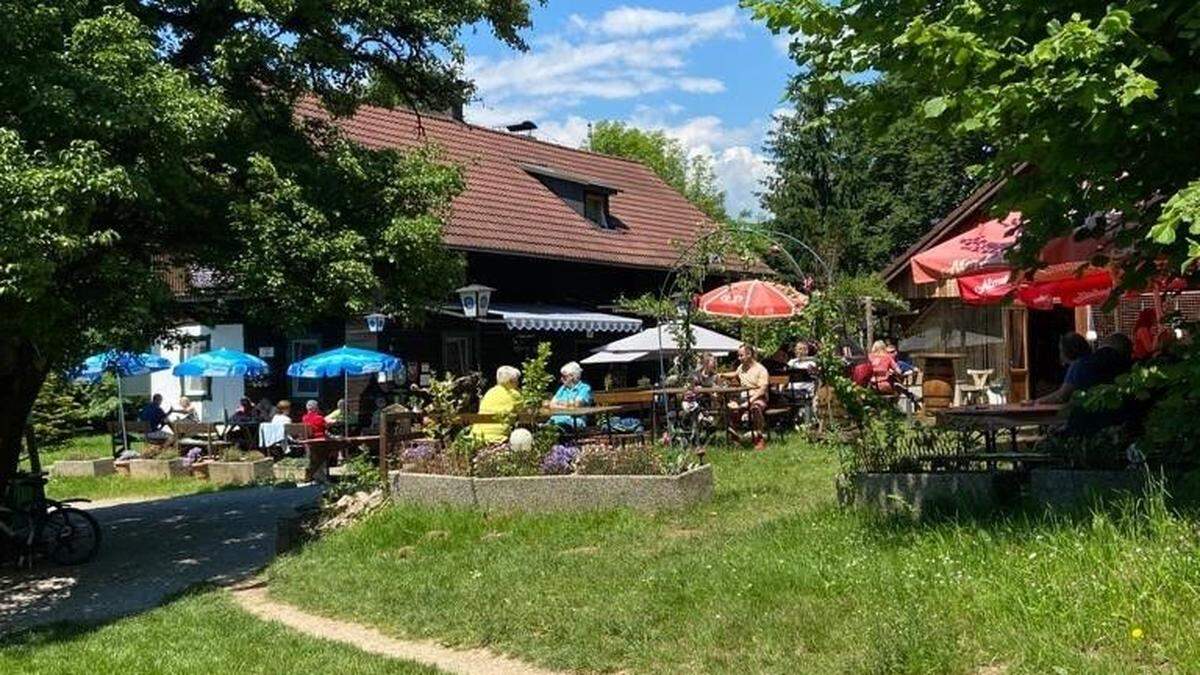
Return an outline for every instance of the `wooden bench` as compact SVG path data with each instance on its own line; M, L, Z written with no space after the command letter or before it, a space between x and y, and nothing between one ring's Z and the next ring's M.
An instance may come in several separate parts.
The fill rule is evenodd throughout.
M185 454L190 448L201 448L207 456L215 456L219 450L232 446L232 442L225 440L214 423L189 422L177 421L170 424L175 436L174 444L178 446L181 453Z
M149 429L147 423L135 420L131 422L127 420L125 424L126 436L130 450L134 443L149 443L145 437ZM121 426L119 422L107 422L107 429L110 437L112 456L117 457L121 451L122 437Z

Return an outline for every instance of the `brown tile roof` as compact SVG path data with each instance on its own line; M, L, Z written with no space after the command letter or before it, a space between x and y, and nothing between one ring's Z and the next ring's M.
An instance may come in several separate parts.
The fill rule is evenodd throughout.
M644 165L629 160L560 146L527 137L480 127L439 116L364 106L353 116L336 122L348 137L368 147L413 147L429 141L442 148L449 159L464 166L467 189L453 202L452 215L444 234L446 246L459 250L494 252L635 267L670 269L680 256L676 242L691 242L703 231L715 226L706 216ZM527 170L531 165L585 177L616 190L610 197L610 212L626 227L618 229L602 229L573 210ZM312 101L302 104L299 111L303 116L326 117Z

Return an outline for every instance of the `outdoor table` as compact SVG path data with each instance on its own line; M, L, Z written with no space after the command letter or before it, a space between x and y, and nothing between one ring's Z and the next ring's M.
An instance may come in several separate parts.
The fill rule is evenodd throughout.
M562 416L574 418L587 417L598 415L609 415L617 413L623 410L623 406L613 405L600 406L595 405L591 406L581 406L565 408L555 408L545 407L540 410L538 414L539 419L546 420L556 416ZM567 437L579 437L581 429L573 423L570 429L561 429ZM606 425L606 431L610 441L612 436L612 425Z
M560 408L552 408L548 407L542 408L539 412L539 417L545 419L555 416L583 417L616 413L621 411L624 407L613 405L605 406L583 406Z
M223 440L232 441L236 442L231 436L239 434L244 437L245 447L249 449L254 449L260 447L259 440L259 429L263 422L255 420L253 421L227 421L216 425L219 430Z
M690 392L702 395L709 395L717 397L722 401L722 411L727 407L730 396L739 396L754 389L754 387L736 386L689 387L668 387L651 390L655 397L663 396L664 400L664 409L665 417L669 426L670 416L670 399L681 396ZM726 428L727 436L730 431L727 421L722 419L722 423ZM722 415L728 415L724 411Z
M327 435L322 438L305 439L297 442L306 448L309 460L306 475L306 480L317 480L317 476L326 477L330 458L335 454L341 451L372 444L378 447L380 436L376 435L352 436L341 436Z
M993 454L997 451L997 437L1000 431L1007 431L1010 435L1012 452L1017 453L1017 430L1022 427L1045 427L1065 421L1064 411L1066 406L1054 404L1003 404L1005 405L969 406L940 410L935 413L938 426L954 430L979 433L984 437L986 453Z
M933 412L948 408L953 400L956 382L955 361L959 359L965 358L965 354L944 352L918 352L910 355L915 359L920 359L924 361L922 391L922 403L926 411Z

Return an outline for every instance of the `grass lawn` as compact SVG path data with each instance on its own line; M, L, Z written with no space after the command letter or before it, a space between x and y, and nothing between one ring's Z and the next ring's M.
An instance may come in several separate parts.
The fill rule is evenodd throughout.
M100 477L50 477L47 487L48 496L59 499L79 497L96 500L137 497L173 496L211 491L217 489L209 483L188 476L157 480L134 480L126 476L111 475ZM44 471L48 471L55 462L69 458L111 458L111 442L106 434L77 437L59 445L39 449L39 457Z
M437 672L414 664L367 654L341 644L308 638L280 626L258 620L235 606L223 591L210 591L186 596L153 611L96 628L67 625L35 630L0 640L0 672L47 675L76 675L81 673L134 675L167 673L207 675L211 673L360 673L405 675L430 674Z
M323 614L361 621L398 636L430 637L462 645L487 645L552 667L649 672L1058 672L1200 671L1200 539L1195 524L1151 503L1080 517L1011 516L989 522L970 520L919 524L880 520L834 505L832 451L796 442L761 453L713 452L718 492L714 502L684 513L648 516L627 512L528 516L395 507L276 562L269 572L272 595Z
M43 470L48 470L57 461L69 458L112 458L111 442L107 434L98 434L75 437L56 445L40 448L38 453Z
M99 477L50 477L47 486L47 495L53 499L84 498L95 501L124 498L161 496L165 497L216 491L217 487L206 481L197 479L191 476L183 476L166 479L135 479L117 474Z

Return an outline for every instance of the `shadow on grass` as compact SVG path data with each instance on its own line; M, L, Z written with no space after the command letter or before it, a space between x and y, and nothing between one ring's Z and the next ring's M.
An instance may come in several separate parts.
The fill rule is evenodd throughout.
M146 611L197 583L228 583L244 578L269 563L275 552L277 519L294 514L296 507L315 501L319 488L280 490L259 488L213 492L158 500L100 505L89 510L101 523L102 538L99 556L88 564L71 567L42 566L31 570L4 570L0 579L0 632L65 621L92 623Z
M51 623L22 628L7 634L0 634L0 649L33 649L60 643L67 643L85 638L89 635L110 625L143 613L169 607L174 604L218 590L220 586L207 582L201 582L176 592L165 595L159 604L141 611L118 615L114 615L91 621L80 621L62 620Z

